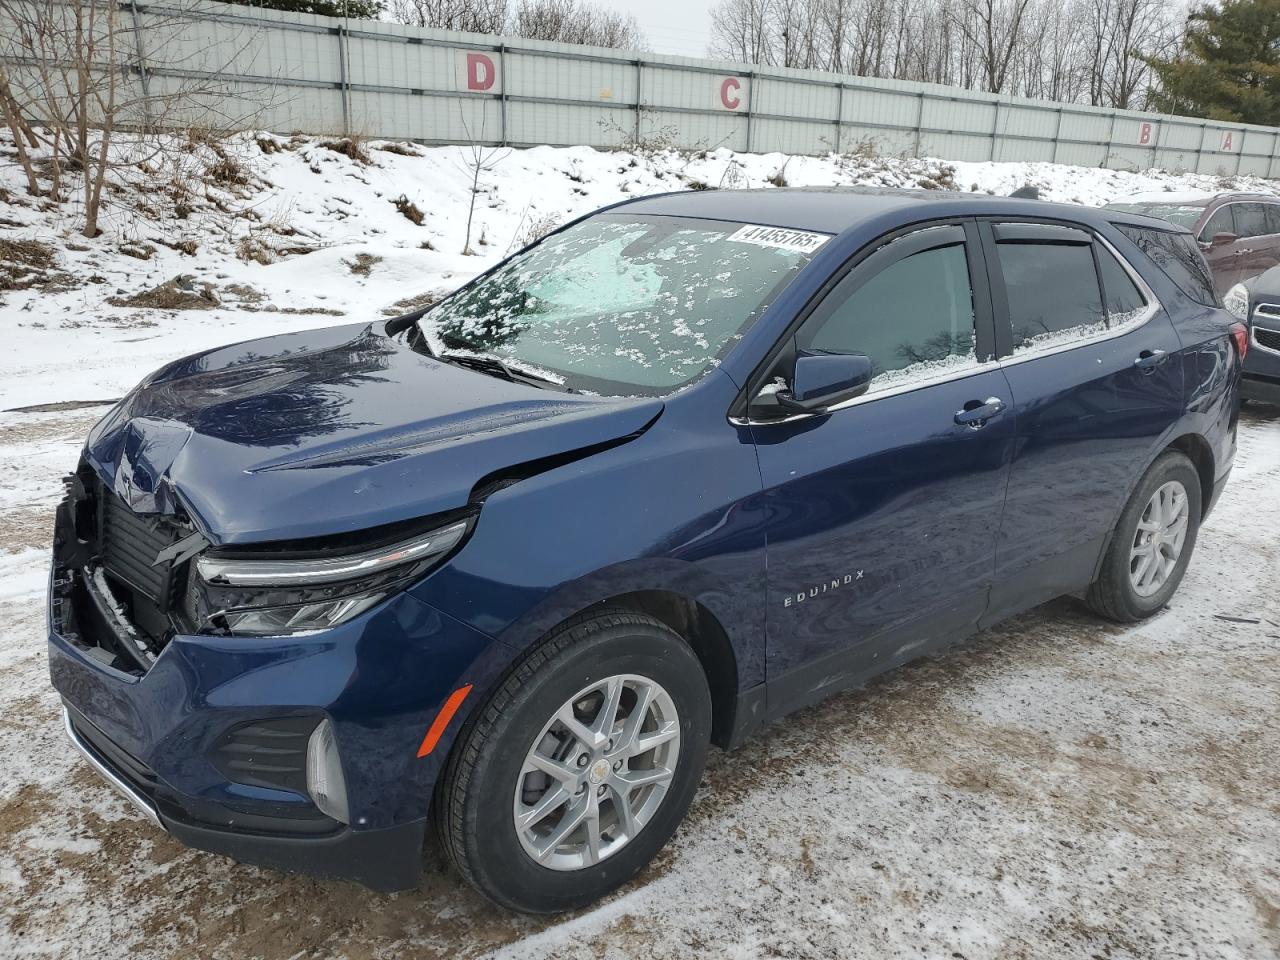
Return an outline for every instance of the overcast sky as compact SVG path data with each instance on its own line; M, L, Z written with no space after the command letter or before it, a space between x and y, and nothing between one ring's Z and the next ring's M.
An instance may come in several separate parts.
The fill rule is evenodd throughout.
M704 58L709 37L710 25L709 11L715 0L603 0L603 5L634 15L653 52Z

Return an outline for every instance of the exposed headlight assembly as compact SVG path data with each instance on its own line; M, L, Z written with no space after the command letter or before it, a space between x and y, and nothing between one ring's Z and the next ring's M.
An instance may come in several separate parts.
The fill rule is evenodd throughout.
M470 520L460 520L413 537L363 551L335 554L312 551L305 555L284 552L279 558L261 553L240 557L230 553L199 556L188 589L185 613L201 631L256 636L294 635L327 629L351 619L378 603L401 585L441 562L461 541L470 527Z
M1240 321L1247 321L1249 313L1249 296L1247 287L1241 283L1237 283L1230 288L1223 297L1223 304L1226 310Z

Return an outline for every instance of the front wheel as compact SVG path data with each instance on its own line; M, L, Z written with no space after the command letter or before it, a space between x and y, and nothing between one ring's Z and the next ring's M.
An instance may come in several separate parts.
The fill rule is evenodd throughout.
M583 906L614 890L639 872L668 840L684 816L701 777L709 741L712 709L706 679L696 655L676 633L649 617L618 610L573 622L558 630L515 669L490 700L451 758L435 807L444 850L463 876L499 905L528 912L554 912Z
M1098 614L1118 622L1135 622L1151 616L1165 606L1179 585L1194 550L1201 518L1202 493L1199 475L1191 461L1181 452L1169 451L1161 455L1142 478L1121 515L1113 534L1098 578L1090 587L1085 598L1087 605Z

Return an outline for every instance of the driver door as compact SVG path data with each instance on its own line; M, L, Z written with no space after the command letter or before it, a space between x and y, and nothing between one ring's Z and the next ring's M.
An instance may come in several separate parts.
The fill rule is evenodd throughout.
M785 712L970 632L986 608L1013 447L1014 426L1007 378L994 363L990 303L981 252L972 223L951 223L915 229L884 244L845 273L794 331L794 351L862 353L870 356L875 374L868 392L821 413L751 424L763 478L768 522L767 565L768 575L767 645L771 711Z

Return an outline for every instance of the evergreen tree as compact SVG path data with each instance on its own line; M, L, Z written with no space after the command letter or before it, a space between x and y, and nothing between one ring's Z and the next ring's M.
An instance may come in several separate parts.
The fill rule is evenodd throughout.
M1160 81L1151 98L1154 108L1163 112L1266 125L1280 124L1280 0L1225 0L1219 6L1207 5L1194 9L1189 16L1180 52L1170 59L1145 57Z

